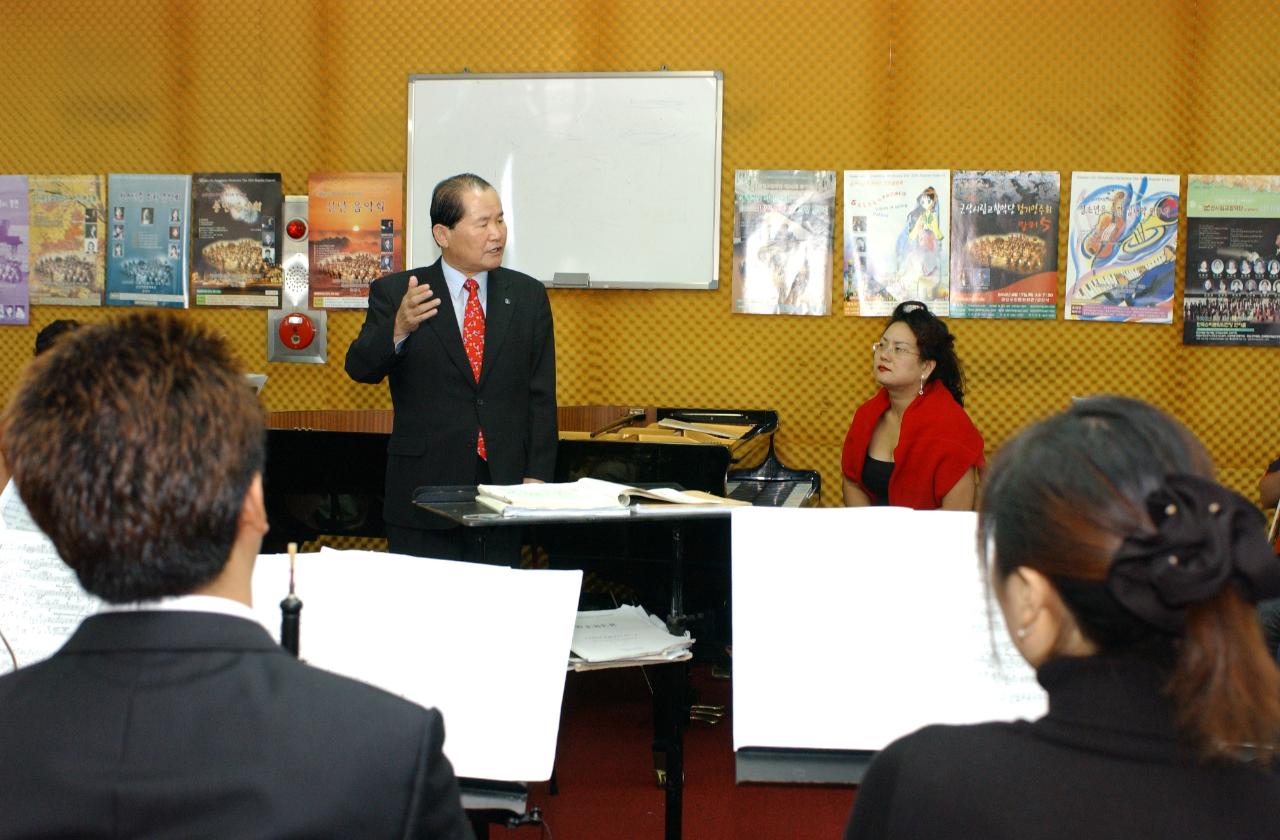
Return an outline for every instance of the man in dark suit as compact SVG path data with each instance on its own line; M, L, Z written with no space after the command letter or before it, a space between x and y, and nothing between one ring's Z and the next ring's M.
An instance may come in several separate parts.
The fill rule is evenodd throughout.
M0 837L470 838L451 765L441 752L444 735L441 715L361 683L305 666L275 644L250 611L252 568L267 527L261 476L264 453L263 413L222 338L170 315L147 312L74 330L37 358L1 422L0 448L30 513L87 590L109 604L105 610L85 620L64 647L48 659L0 678Z
M346 355L346 370L354 381L375 384L389 377L394 413L393 431L389 441L384 512L391 551L422 556L478 559L458 528L450 530L411 503L414 488L425 485L509 484L550 479L554 471L557 443L554 336L550 306L544 286L532 277L500 266L507 235L501 202L494 188L476 175L462 174L442 181L433 191L430 210L433 236L443 256L430 266L386 276L371 284L366 321ZM517 536L514 529L493 529L487 554L513 562L516 545L494 547L494 538Z

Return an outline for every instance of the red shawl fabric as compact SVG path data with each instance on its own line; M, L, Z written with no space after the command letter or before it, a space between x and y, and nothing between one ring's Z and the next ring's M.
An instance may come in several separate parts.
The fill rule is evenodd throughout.
M894 466L889 485L889 504L921 510L933 510L941 507L942 499L968 469L985 465L983 439L965 412L942 383L935 380L926 385L924 394L912 401L904 414L898 443L894 451ZM878 393L858 408L846 436L842 453L842 471L845 476L874 498L861 481L862 468L873 431L878 421L891 404L887 391L882 387Z

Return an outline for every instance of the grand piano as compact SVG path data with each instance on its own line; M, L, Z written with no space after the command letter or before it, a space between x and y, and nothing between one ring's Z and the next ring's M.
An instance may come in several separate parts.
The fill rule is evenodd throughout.
M555 479L564 482L587 475L627 483L672 484L770 506L815 505L821 493L818 471L792 469L780 463L773 443L779 422L777 411L617 406L561 406L557 414L561 433ZM269 415L264 486L271 529L264 542L264 552L282 551L288 542L306 543L325 536L353 540L385 538L382 508L387 439L393 422L391 410L354 411L314 410L274 412ZM710 441L695 431L682 435L656 436L644 430L665 421L699 426L736 427L743 431L731 444Z

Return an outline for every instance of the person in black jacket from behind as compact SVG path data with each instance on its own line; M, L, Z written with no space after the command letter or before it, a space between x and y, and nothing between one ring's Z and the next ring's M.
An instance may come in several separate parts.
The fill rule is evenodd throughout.
M1079 401L1065 412L1025 430L999 452L988 474L979 511L979 547L1010 635L1049 696L1049 713L1039 721L927 727L894 742L876 757L860 787L845 837L850 840L948 838L1039 840L1131 838L1254 840L1280 832L1280 779L1274 760L1280 737L1280 673L1264 645L1252 603L1280 594L1280 563L1266 541L1263 518L1253 503L1215 483L1207 453L1185 428L1150 405L1118 396Z

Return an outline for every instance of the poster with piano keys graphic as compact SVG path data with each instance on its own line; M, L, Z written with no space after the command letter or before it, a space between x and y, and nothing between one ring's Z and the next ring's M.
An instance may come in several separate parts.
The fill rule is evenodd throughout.
M1280 346L1280 176L1246 175L1193 175L1188 176L1187 215L1187 253L1183 302L1183 343L1194 345Z
M1179 206L1179 175L1173 174L1075 172L1072 177L1064 319L1132 323L1172 323L1175 280Z

